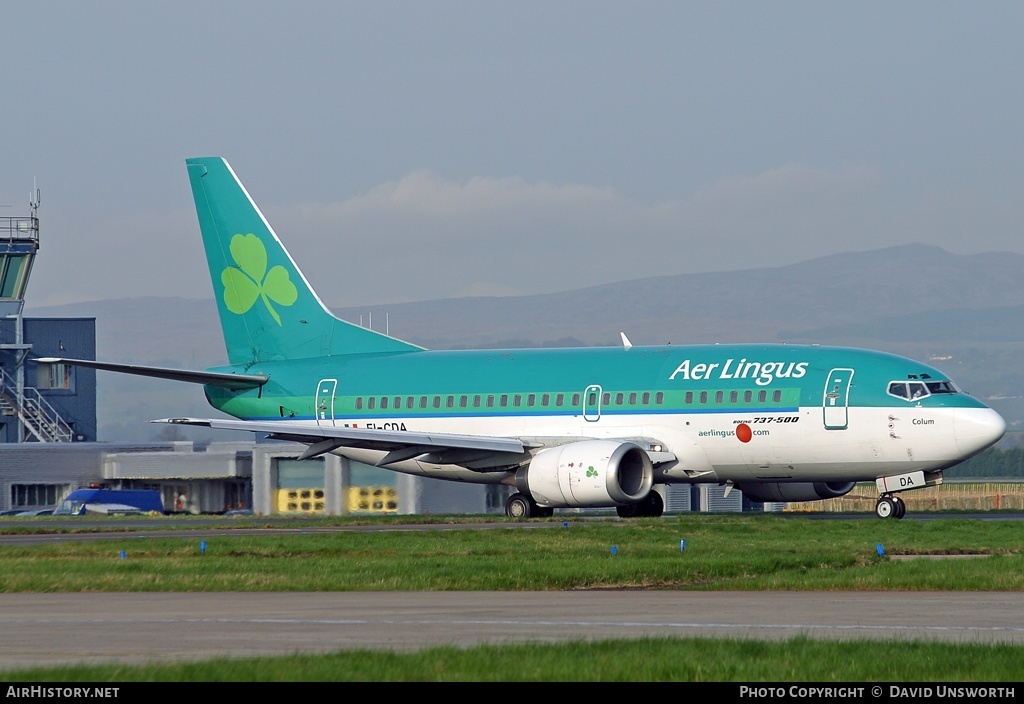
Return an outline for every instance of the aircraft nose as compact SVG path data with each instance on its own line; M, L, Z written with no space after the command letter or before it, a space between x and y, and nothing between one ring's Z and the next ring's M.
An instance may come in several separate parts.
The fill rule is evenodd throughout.
M994 444L1004 435L1006 428L1006 423L1000 414L990 408L961 408L956 410L953 421L954 436L958 450L964 455L972 455Z

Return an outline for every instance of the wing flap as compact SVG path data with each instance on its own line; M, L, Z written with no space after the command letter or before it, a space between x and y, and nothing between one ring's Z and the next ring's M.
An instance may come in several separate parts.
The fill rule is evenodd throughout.
M377 464L381 466L427 454L439 457L456 457L455 453L463 453L466 458L472 457L474 465L486 466L485 458L491 456L507 463L510 455L526 457L528 449L534 446L518 438L366 429L314 425L292 421L253 421L224 419L168 418L150 422L197 426L218 429L265 433L270 437L306 443L309 447L301 455L302 460L343 447L383 451L388 453Z

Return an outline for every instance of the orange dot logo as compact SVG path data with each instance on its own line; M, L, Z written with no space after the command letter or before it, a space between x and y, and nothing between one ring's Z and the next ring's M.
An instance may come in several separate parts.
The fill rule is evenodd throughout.
M752 431L749 425L745 423L741 423L736 428L736 436L741 442L746 443L750 441L752 437Z

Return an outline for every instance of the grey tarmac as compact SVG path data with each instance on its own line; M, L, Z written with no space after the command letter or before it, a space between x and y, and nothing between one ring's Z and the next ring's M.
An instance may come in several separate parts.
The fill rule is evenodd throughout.
M0 669L78 663L161 661L327 652L350 649L408 650L440 645L470 646L483 643L544 642L590 639L683 636L784 639L800 635L832 639L924 639L965 643L998 642L1024 644L1024 592L701 592L604 590L561 592L464 592L116 593L0 593Z

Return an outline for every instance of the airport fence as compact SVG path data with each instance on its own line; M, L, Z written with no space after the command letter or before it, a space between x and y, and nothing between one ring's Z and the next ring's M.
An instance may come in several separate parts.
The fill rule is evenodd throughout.
M966 481L962 480L948 481L938 485L900 493L908 512L963 510L1024 510L1024 481ZM872 512L878 499L878 494L873 482L856 485L853 491L843 497L812 502L789 503L784 510L788 512Z

